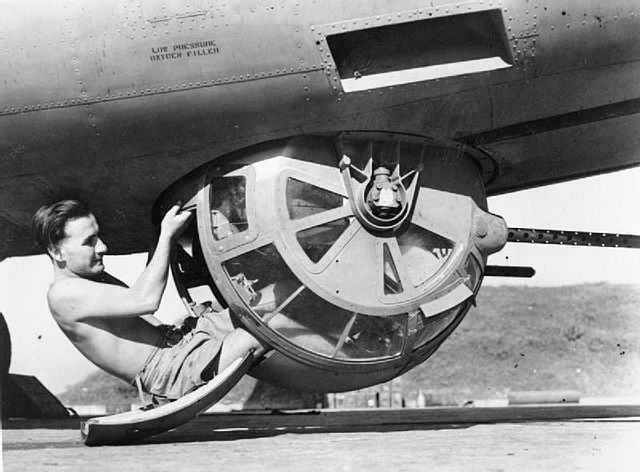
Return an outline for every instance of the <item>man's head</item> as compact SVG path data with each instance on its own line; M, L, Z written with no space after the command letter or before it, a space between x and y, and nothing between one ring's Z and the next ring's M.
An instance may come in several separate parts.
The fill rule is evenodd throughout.
M52 205L41 207L35 214L33 218L33 231L34 237L40 248L48 254L59 268L69 270L75 274L84 277L88 277L102 273L104 269L102 257L106 252L107 248L100 239L98 233L99 228L95 218L84 204L75 200L63 200Z

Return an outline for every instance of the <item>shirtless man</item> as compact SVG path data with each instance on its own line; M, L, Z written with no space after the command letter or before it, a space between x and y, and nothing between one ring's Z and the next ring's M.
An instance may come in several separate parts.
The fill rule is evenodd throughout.
M73 200L66 200L39 209L33 217L34 238L53 261L54 280L47 294L48 305L55 320L64 333L81 353L100 368L128 382L136 382L156 398L174 400L203 384L238 358L260 347L260 343L245 331L219 321L223 316L212 313L181 329L168 330L154 317L148 316L158 309L167 280L171 247L176 237L184 230L191 215L190 211L181 211L178 205L171 208L163 218L157 246L151 260L135 283L130 288L105 272L103 257L108 249L100 238L98 222L83 204Z

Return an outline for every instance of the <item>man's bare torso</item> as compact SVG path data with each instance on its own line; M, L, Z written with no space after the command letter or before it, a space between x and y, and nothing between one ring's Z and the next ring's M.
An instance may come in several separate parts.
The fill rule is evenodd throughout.
M140 317L107 317L93 318L89 317L77 320L69 316L68 308L60 299L60 280L56 280L50 288L48 298L49 306L53 317L67 337L82 354L99 367L108 372L127 381L131 382L143 367L145 362L156 346L162 335L163 330ZM91 281L86 279L64 279L65 284L81 283L99 284L108 282ZM108 280L113 284L115 279Z

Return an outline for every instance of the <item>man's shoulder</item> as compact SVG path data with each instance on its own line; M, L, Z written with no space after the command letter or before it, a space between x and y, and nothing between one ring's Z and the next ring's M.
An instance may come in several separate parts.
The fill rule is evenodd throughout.
M66 276L58 278L50 285L49 292L63 297L65 294L72 293L77 290L81 290L94 288L106 285L114 285L127 288L128 286L123 282L104 271L99 277L94 278L90 278L78 276Z
M87 287L92 287L103 282L101 282L81 277L65 277L56 280L50 285L49 290L49 294L53 294L58 296L63 295L68 292Z
M76 299L83 297L88 296L93 288L100 283L92 280L80 277L66 277L55 280L48 289L47 296L47 300L52 313L59 315L64 315L66 307Z

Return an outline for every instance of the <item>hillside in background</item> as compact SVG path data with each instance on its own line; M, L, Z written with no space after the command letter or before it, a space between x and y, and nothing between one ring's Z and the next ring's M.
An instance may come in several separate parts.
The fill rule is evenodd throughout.
M400 389L409 403L414 402L420 388L434 403L463 403L468 399L504 397L509 391L574 389L587 396L640 395L640 286L599 284L588 285L546 288L530 287L483 287L477 299L477 307L472 309L455 332L429 360L393 382L395 390ZM58 397L67 405L89 404L117 404L137 401L136 389L101 371L70 388ZM254 380L246 378L222 401L226 403L241 403L252 391Z
M522 287L483 287L478 297L477 308L471 310L456 331L427 362L404 375L401 381L405 393L421 388L438 397L450 398L459 403L465 399L504 397L508 391L569 389L580 391L584 396L640 395L640 287L603 284L589 284L577 286L546 288Z

